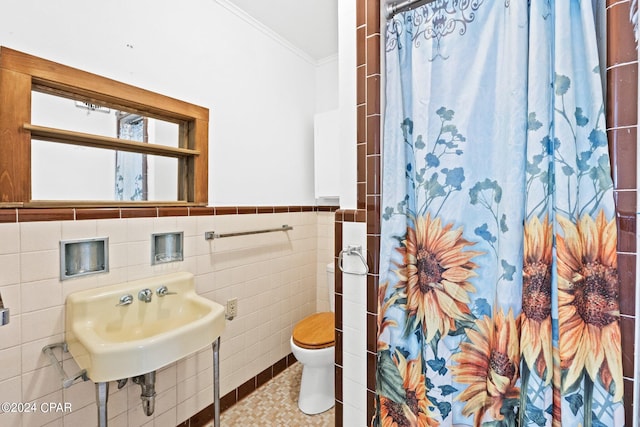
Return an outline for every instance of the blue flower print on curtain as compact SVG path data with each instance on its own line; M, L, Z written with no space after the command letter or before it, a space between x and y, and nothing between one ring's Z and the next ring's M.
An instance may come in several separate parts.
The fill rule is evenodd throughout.
M382 215L378 325L377 393L374 426L622 426L623 421L616 236L611 182L591 2L577 0L472 2L440 0L396 16L387 22Z

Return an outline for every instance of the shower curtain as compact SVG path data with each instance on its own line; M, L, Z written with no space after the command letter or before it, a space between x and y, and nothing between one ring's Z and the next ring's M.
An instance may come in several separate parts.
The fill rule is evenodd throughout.
M386 33L386 74L380 278L379 286L376 412L371 425L389 427L416 426L623 426L624 420L615 215L592 0L438 0L388 19Z

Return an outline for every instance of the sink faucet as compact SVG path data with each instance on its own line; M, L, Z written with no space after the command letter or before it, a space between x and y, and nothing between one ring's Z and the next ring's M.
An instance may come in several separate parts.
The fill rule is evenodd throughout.
M138 299L147 303L151 302L152 296L152 292L149 288L145 288L138 293Z
M120 306L124 306L129 305L133 303L133 297L131 294L127 294L121 296L117 305L116 303L116 307Z
M168 287L163 285L158 288L157 287L156 293L159 297L163 297L167 295L174 295L178 293L176 292L172 292L167 288Z

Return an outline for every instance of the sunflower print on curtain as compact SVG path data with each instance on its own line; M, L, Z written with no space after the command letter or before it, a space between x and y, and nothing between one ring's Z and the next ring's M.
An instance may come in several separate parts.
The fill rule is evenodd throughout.
M623 426L624 420L616 248L616 230L599 65L591 1L567 0L484 0L466 1L439 0L395 16L387 21L383 153L382 226L378 309L377 398L372 426Z

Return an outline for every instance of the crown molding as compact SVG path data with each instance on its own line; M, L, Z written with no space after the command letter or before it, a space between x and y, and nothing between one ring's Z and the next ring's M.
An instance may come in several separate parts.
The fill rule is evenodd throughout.
M325 65L332 62L336 62L340 59L337 53L336 54L332 54L327 56L323 58L321 58L316 61L316 65L319 66Z
M218 4L261 32L280 44L308 63L315 66L319 65L319 62L302 50L268 27L228 0L215 0Z

